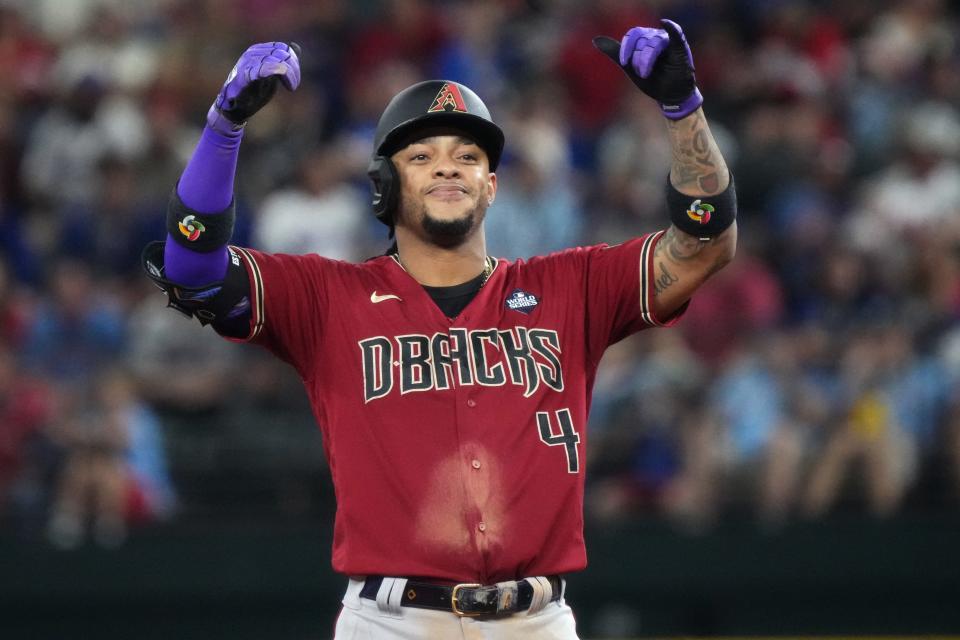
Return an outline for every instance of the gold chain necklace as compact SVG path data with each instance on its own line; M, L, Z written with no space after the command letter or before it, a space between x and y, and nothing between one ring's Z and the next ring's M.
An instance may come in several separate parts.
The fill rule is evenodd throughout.
M485 258L485 263L480 284L480 289L485 285L492 274L496 263L495 259L488 255ZM398 251L391 254L391 255L402 268L407 271L400 259Z

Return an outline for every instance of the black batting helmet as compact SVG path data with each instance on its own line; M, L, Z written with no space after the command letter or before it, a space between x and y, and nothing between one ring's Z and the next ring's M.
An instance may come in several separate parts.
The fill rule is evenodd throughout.
M393 228L393 212L398 204L399 192L397 171L390 159L391 155L413 141L417 132L427 127L450 127L462 131L475 140L487 154L491 171L496 171L504 145L504 133L493 121L487 108L479 97L469 88L459 83L446 80L431 80L416 84L400 92L391 99L381 116L375 132L374 153L368 170L373 192L373 209L377 219Z

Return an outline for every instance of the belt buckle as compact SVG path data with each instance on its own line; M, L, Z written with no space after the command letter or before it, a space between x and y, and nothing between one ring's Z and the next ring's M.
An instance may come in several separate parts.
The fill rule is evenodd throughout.
M462 611L459 607L459 600L458 595L460 590L466 588L478 588L482 586L480 583L461 583L454 586L451 595L451 608L454 614L460 617L473 617L481 615L481 612L468 612Z

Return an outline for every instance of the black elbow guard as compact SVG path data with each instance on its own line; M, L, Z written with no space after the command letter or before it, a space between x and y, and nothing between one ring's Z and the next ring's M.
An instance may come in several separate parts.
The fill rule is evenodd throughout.
M675 189L668 177L666 192L666 198L671 220L674 226L686 233L704 240L708 240L719 235L735 222L737 211L737 201L732 173L728 187L721 193L707 197L695 197L686 195Z
M148 276L168 296L168 306L182 313L188 317L195 317L204 325L212 323L222 323L248 316L251 311L249 292L249 281L246 270L237 251L232 247L227 247L229 253L228 268L224 279L199 287L186 287L166 279L165 274L164 253L165 241L154 241L147 245L142 254L142 265Z

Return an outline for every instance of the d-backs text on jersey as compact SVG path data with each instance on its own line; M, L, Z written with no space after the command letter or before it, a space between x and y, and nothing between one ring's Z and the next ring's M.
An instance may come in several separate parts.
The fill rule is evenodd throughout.
M412 392L450 389L454 386L482 385L487 386L501 386L508 383L524 387L524 397L530 397L542 384L557 392L563 391L563 377L560 358L562 352L557 331L539 328L514 327L510 329L469 330L465 328L451 328L448 332L431 335L408 334L390 337L376 336L359 341L362 357L365 403L386 396L398 387L400 395Z

